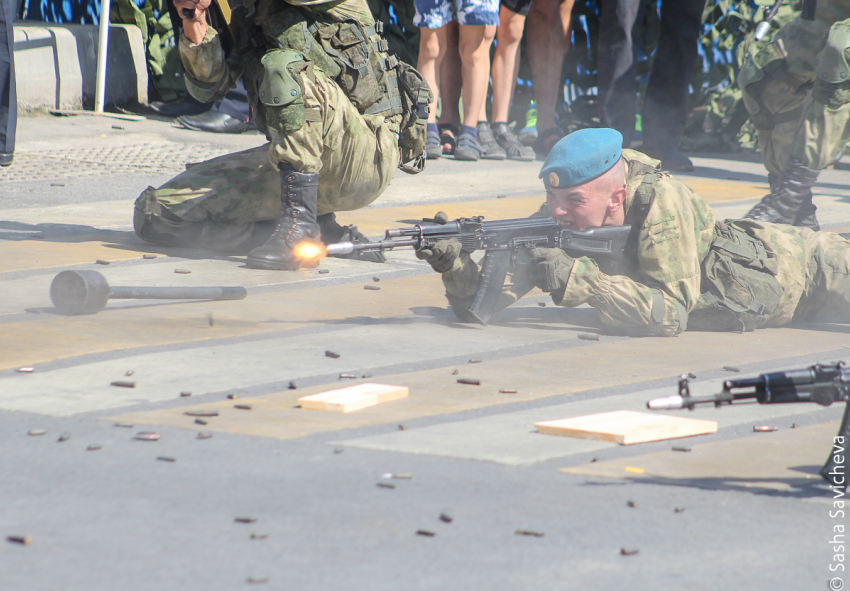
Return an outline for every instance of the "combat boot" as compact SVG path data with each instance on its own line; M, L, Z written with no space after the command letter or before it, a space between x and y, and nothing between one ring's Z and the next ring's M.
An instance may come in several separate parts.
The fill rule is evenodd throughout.
M323 242L327 245L340 242L351 242L356 244L367 243L369 242L368 238L357 229L357 226L353 225L341 226L336 220L334 213L319 215L317 219L321 232ZM330 255L339 258L352 259L378 263L386 263L386 258L382 252L356 252L348 254Z
M293 270L304 267L317 267L324 250L321 246L321 232L317 221L318 173L309 174L296 172L290 163L280 162L281 186L281 215L271 236L263 245L252 250L247 256L247 267L258 269Z
M820 227L816 217L817 206L813 204L811 191L809 191L806 198L803 201L794 221L793 225L798 226L807 227L815 231L819 231ZM769 173L768 177L771 193L776 193L779 184L780 175L773 173Z
M803 225L814 229L818 227L815 215L816 207L812 202L812 195L811 190L816 181L820 171L805 167L798 159L791 157L787 163L775 185L771 182L771 193L766 196L743 217L759 221L797 225ZM769 178L769 182L775 179Z

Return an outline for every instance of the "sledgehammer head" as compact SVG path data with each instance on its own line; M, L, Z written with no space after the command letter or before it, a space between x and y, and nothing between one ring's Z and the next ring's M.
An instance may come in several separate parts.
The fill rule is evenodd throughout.
M67 270L59 273L54 279L51 285L50 292L51 300L62 315L73 315L94 314L102 310L108 302L110 290L107 280L102 274L92 270L74 271Z

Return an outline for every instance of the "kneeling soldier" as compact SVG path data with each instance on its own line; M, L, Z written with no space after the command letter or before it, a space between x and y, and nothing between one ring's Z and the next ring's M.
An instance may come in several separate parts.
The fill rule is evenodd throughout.
M233 49L226 56L219 34L205 19L211 0L174 0L184 19L179 45L189 91L197 99L207 103L221 97L242 76L259 130L271 141L268 145L196 164L158 189L148 188L136 202L134 224L137 234L146 240L179 246L197 246L235 254L248 252L248 267L266 269L293 269L318 265L322 242L364 239L360 232L336 224L333 212L360 209L375 200L388 186L399 164L413 162L406 171L421 171L430 90L414 69L387 54L387 45L364 0L234 0L230 27Z

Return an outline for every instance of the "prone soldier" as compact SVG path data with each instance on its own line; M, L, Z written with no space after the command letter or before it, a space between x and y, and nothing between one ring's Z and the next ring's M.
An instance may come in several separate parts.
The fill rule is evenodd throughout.
M749 58L740 71L738 81L743 93L744 103L758 132L759 144L772 191L744 217L760 221L792 224L818 230L816 207L812 202L812 189L821 170L839 156L850 138L850 0L822 0L814 12L815 1L805 0L802 14L781 29L768 44Z
M624 267L616 273L606 274L591 257L570 258L562 249L538 248L524 250L509 272L495 309L507 307L535 287L549 293L555 304L572 307L588 304L595 308L600 321L615 332L640 336L674 336L687 329L749 331L756 328L786 325L794 321L850 322L850 242L838 234L750 219L718 221L710 207L689 188L661 169L659 162L633 150L621 150L622 136L614 129L582 129L557 142L540 171L546 190L546 203L538 214L550 215L561 227L581 231L600 226L631 226ZM462 321L474 321L468 310L479 287L480 270L455 238L416 251L441 275L451 307Z
M135 201L134 226L138 235L146 240L179 246L196 246L235 254L248 253L247 264L252 268L285 270L318 265L322 242L366 239L355 228L337 225L333 212L361 209L379 196L389 184L397 166L414 173L422 169L427 108L431 96L427 86L416 70L387 53L387 44L381 35L382 25L374 21L365 0L233 0L229 30L232 48L226 55L220 34L206 19L212 0L173 0L184 21L178 45L190 94L205 103L219 98L242 76L260 131L266 134L269 144L195 165L158 189L150 187ZM381 262L382 255L365 255Z

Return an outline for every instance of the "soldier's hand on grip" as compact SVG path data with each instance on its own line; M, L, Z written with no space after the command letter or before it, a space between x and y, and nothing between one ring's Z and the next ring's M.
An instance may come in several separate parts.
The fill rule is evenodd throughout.
M574 259L558 248L535 248L521 251L517 253L517 262L521 265L527 266L529 275L534 284L545 292L557 291L566 287L574 263Z
M436 272L440 273L445 273L452 270L459 255L460 255L462 246L459 240L455 238L445 240L441 240L431 246L416 251L416 257L429 263Z

